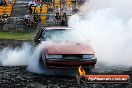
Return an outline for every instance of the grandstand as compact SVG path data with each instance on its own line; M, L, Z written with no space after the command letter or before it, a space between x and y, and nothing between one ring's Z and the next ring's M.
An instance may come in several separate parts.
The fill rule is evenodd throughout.
M32 27L34 28L24 25L24 16L27 15L34 16L35 14L39 16L41 19L41 20L38 25L34 24L38 27L44 26L49 23L47 23L47 18L52 15L53 16L55 17L55 13L53 12L49 13L48 8L49 10L49 6L54 9L57 7L60 7L58 8L63 9L64 5L61 1L62 0L52 0L54 1L50 3L44 2L39 3L39 6L37 2L36 3L36 5L32 5L31 10L32 8L33 13L31 14L29 14L29 10L28 3L32 0L12 0L12 3L9 3L8 0L6 0L7 4L7 6L0 6L0 14L1 16L6 12L8 15L9 16L8 23L5 24L0 27L1 28L0 31L3 30L14 30L16 31L21 30L25 30L29 29L30 30L37 29L36 27ZM65 4L69 7L71 7L72 9L73 4L73 0L66 0ZM77 6L79 7L79 5L77 2L76 5ZM33 0L36 1L37 1L38 0ZM61 11L60 14L62 14ZM53 23L55 23L54 20Z
M13 6L15 2L15 0L12 0L12 3L9 3L8 0L6 0L7 4L7 6L6 7L2 6L0 6L0 15L1 15L5 12L9 15L7 16L11 16L11 11L12 13Z

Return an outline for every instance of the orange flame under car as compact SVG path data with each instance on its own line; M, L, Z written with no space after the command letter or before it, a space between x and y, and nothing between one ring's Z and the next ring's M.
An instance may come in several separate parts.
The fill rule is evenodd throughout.
M83 69L81 65L78 69L78 70L80 76L84 76L86 73L84 69Z

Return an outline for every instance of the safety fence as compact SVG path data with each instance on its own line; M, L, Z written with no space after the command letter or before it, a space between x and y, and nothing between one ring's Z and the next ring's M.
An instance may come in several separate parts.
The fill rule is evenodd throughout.
M30 15L28 16L30 17L23 17L25 16L17 17L9 17L7 20L9 21L5 22L1 19L0 22L0 31L32 31L37 29L41 27L48 26L66 26L67 24L67 22L68 18L72 15L67 15L66 25L61 25L62 19L62 18L61 14L59 18L56 18L56 15L52 14L34 14L34 16ZM43 20L42 21L41 16L45 16L45 20ZM35 15L36 17L36 18L34 17Z

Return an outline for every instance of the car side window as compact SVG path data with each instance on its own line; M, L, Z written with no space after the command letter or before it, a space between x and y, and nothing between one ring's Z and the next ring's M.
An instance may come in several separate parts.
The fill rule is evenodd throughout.
M46 31L43 31L42 34L42 38L45 42L46 40L49 35Z

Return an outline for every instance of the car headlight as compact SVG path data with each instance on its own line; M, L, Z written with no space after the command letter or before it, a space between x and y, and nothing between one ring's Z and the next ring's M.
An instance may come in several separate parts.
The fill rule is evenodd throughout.
M46 58L62 58L62 55L48 55L47 53Z
M90 59L94 58L94 55L92 54L88 54L90 55L83 55L83 58L86 59Z

